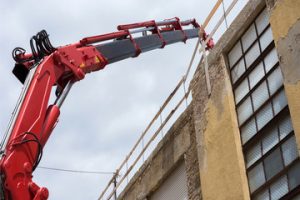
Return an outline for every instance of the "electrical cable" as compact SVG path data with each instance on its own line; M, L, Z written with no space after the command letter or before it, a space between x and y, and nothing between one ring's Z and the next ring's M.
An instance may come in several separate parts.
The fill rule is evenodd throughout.
M92 171L78 170L70 169L56 168L50 167L41 166L37 167L37 168L49 170L58 171L64 172L77 173L95 174L99 174L103 175L108 174L115 174L115 172L110 172L96 171Z
M39 164L42 158L43 152L42 146L38 138L34 133L30 132L25 132L25 133L18 136L18 138L22 137L26 135L30 135L34 138L32 139L24 139L20 141L16 142L13 142L12 145L21 145L30 142L35 142L38 146L38 151L36 157L34 165L33 163L33 167L32 171L35 171L36 168L44 169L49 170L66 172L75 173L95 174L102 174L100 175L109 174L115 174L115 172L94 171L77 170L69 169L58 168L41 166L38 167Z

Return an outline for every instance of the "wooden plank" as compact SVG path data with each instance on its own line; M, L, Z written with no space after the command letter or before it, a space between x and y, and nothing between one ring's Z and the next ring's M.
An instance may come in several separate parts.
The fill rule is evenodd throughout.
M211 19L217 10L218 8L221 4L223 0L218 0L217 2L207 17L205 21L202 26L204 29L205 29Z
M234 7L238 1L239 0L233 0L232 2L227 9L224 15L222 15L222 16L219 20L217 24L207 38L205 42L206 45L208 42L213 36L221 25L225 19L225 18L231 11Z

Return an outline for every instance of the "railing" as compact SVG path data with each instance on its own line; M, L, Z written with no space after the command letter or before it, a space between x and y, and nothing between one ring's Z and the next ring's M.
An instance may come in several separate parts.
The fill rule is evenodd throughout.
M190 82L193 77L191 76L202 61L204 63L206 76L206 80L208 93L210 93L210 82L208 72L207 53L204 46L213 35L216 43L221 36L226 31L228 27L239 12L247 2L247 0L218 0L207 17L202 26L210 34L206 41L201 43L200 39L198 40L190 62L186 72L150 122L119 167L117 169L105 188L100 195L99 200L106 200L117 199L118 194L120 194L140 167L151 153L156 146L164 136L164 129L167 130L177 118L186 108L191 101L192 98L190 93L191 91ZM198 50L200 54L200 61L197 65L193 65ZM168 114L164 119L162 115L163 112Z

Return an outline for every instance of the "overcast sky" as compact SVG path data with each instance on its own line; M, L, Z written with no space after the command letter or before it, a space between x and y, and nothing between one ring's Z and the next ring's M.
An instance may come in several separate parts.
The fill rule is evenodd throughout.
M88 74L85 79L75 84L62 108L59 122L44 150L41 166L83 170L111 172L116 169L132 147L135 141L157 111L164 100L171 92L186 70L194 48L196 40L187 41L187 44L180 43L157 50L143 54L137 58L125 60L108 66L103 70L92 74ZM1 0L0 8L1 12L0 51L0 88L1 94L0 113L0 137L4 132L22 87L18 80L11 73L14 63L10 52L17 46L29 48L29 38L44 28L50 35L50 40L54 46L60 46L79 41L84 37L116 31L116 25L155 19L160 20L177 16L183 20L195 17L201 24L216 1L194 0L183 1L179 0L150 0L112 0L108 1L90 0L63 1L59 0L44 1L34 0L20 1L22 0L7 1ZM112 175L103 175L77 174L62 172L49 171L42 169L37 169L34 173L34 180L41 186L47 187L50 192L50 199L71 199L75 200L90 199L97 199Z

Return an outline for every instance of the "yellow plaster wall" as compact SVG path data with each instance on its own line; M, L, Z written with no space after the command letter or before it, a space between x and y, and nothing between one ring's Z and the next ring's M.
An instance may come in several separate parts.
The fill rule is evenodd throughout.
M275 5L275 6L270 12L270 22L272 29L273 34L275 43L277 43L278 42L280 38L285 37L288 33L289 29L294 25L299 18L300 14L300 1L298 0L278 0Z
M279 56L280 60L280 66L282 70L284 79L284 85L287 98L292 120L293 125L298 145L298 149L300 149L300 69L300 60L299 56L300 48L298 37L300 34L299 26L300 22L300 0L278 0L275 5L270 11L270 22L275 42Z
M215 83L210 99L208 101L206 108L205 117L207 121L207 124L202 137L203 139L204 152L200 162L203 162L200 166L200 175L203 200L248 200L250 199L247 179L245 170L245 166L242 151L240 136L236 116L231 84L227 73L223 80L219 79Z
M285 84L285 90L288 101L293 126L296 137L298 148L299 154L300 152L300 81L296 84Z

